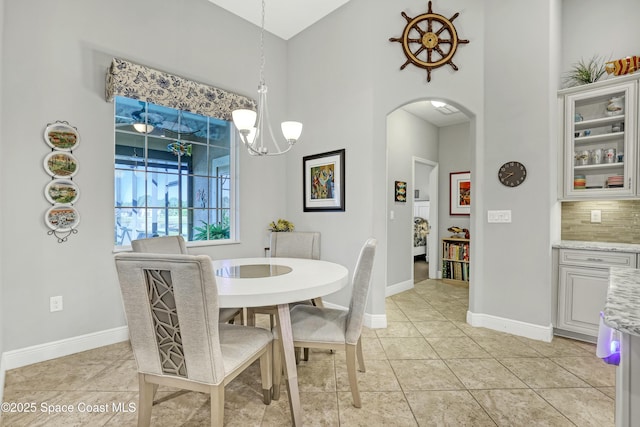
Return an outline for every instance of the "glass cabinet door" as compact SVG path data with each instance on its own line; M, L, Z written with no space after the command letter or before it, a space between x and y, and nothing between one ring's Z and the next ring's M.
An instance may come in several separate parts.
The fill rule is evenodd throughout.
M570 199L623 197L635 195L636 190L634 165L635 153L636 81L574 92L565 96L564 126L565 154L565 198Z

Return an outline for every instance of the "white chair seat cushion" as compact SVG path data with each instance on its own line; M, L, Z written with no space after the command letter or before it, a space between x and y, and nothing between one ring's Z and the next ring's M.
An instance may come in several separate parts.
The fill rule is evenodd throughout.
M310 305L296 305L290 310L292 328L293 340L296 341L344 344L347 320L348 316L348 311L314 306Z
M233 371L272 340L272 333L266 329L236 325L220 323L219 328L220 345L224 364L225 374L226 375Z

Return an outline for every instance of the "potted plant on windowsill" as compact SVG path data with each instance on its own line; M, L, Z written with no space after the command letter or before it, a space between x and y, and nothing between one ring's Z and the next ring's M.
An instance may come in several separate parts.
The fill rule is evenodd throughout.
M294 224L284 219L281 219L281 218L276 221L272 221L269 225L269 230L273 232L289 232L294 231L295 227Z

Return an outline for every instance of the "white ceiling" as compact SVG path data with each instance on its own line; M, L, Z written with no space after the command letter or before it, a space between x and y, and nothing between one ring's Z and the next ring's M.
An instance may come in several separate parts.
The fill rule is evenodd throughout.
M350 0L265 0L265 30L276 35L285 40L289 39L348 2ZM420 101L401 107L405 110L439 127L447 126L469 121L467 117L461 112L445 115L438 111L427 101ZM252 23L257 26L261 26L262 0L208 0L214 4Z
M404 110L432 124L437 127L441 127L468 122L471 120L463 113L457 110L451 114L444 114L434 107L432 105L430 101L419 101L400 107Z
M287 40L349 1L350 0L265 0L265 30ZM262 0L209 0L209 1L246 20L261 27Z

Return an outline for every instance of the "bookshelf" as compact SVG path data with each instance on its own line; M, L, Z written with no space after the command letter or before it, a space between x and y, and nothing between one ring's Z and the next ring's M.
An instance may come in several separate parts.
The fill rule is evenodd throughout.
M470 249L470 240L462 238L442 238L442 252L443 256L442 263L442 276L443 282L451 284L468 286L469 282L470 265L469 261Z

